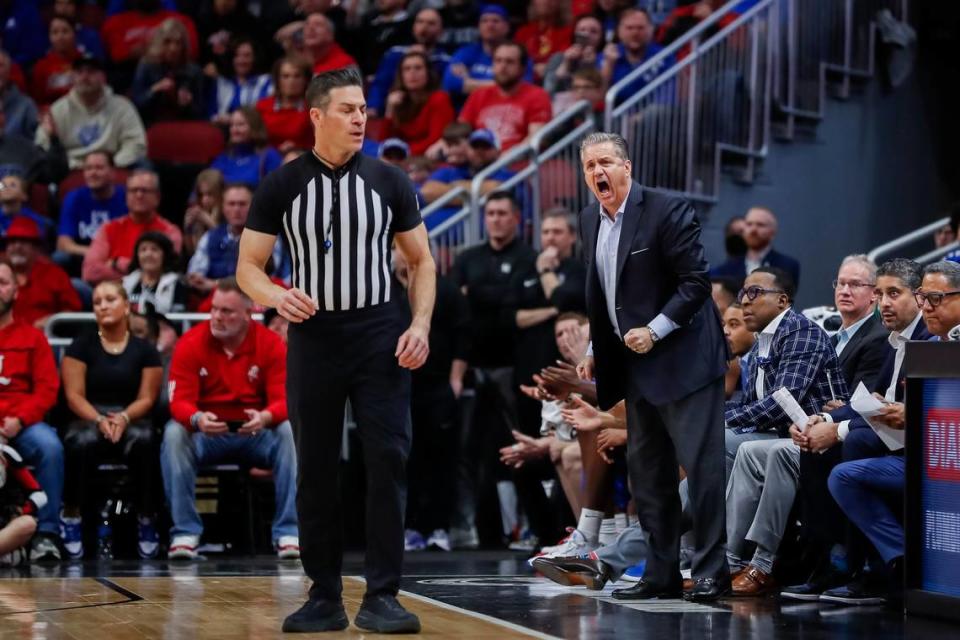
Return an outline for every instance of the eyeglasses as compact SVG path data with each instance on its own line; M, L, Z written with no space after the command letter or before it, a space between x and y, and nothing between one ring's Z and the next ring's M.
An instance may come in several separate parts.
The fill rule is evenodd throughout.
M939 306L943 302L944 298L952 295L956 295L960 294L960 290L944 291L946 292L936 291L929 291L925 292L921 290L914 291L915 298L919 307L923 307L926 302L929 302L930 306L934 308Z
M863 288L871 288L876 286L876 283L867 283L856 281L848 281L832 280L832 289L839 290L845 287L848 287L852 290Z
M751 302L761 295L769 293L783 294L785 291L778 289L768 289L757 286L751 286L746 288L742 288L738 293L737 300L742 300L745 295Z

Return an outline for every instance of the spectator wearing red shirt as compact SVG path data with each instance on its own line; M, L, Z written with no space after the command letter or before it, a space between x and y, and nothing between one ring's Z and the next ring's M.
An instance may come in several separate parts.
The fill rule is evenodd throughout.
M455 119L455 113L448 94L439 89L439 80L427 56L420 51L408 51L403 57L399 65L393 91L388 95L385 118L388 135L402 139L409 144L412 155L424 155L429 147L441 138L445 127Z
M18 217L11 223L6 236L6 254L16 274L18 285L18 294L14 307L18 320L42 328L51 314L66 311L81 311L82 303L66 272L40 253L41 235L37 224L28 218Z
M314 75L346 67L357 66L356 60L340 47L334 39L335 29L333 22L322 13L312 13L306 17L303 27L303 37L304 53L312 58Z
M182 234L179 228L156 213L160 198L158 176L154 171L139 169L132 172L128 178L126 188L127 215L109 222L101 226L92 240L90 247L84 257L82 267L82 279L94 285L104 280L119 280L127 273L137 239L146 231L159 231L168 237L179 254L182 248Z
M563 52L571 45L573 29L570 23L570 2L562 0L533 0L529 6L528 15L529 21L518 29L512 41L525 47L533 64L535 78L539 82L544 78L548 60L556 53Z
M73 84L73 63L82 53L77 45L75 27L68 19L53 16L49 26L49 35L51 46L49 52L35 63L31 75L31 95L40 107L48 105L68 93Z
M0 436L7 439L22 456L26 463L34 467L37 479L48 498L47 504L38 510L38 532L32 541L31 560L60 559L60 552L55 540L59 539L59 522L64 476L64 454L62 444L53 428L43 421L45 415L56 402L59 385L59 377L52 351L43 332L14 318L13 306L17 295L16 274L9 261L0 261Z
M220 279L214 295L210 320L191 329L179 340L171 362L169 384L171 420L165 427L161 452L161 467L173 523L168 558L173 559L194 559L202 531L202 523L195 505L195 484L198 467L209 461L234 461L273 470L277 505L272 527L273 539L281 558L299 558L299 543L295 503L297 464L292 429L287 417L286 386L286 346L279 336L250 318L252 302L241 290L233 277Z
M550 98L546 91L522 79L527 63L526 49L518 43L510 42L499 45L495 50L493 58L494 85L480 89L470 95L458 119L469 124L475 129L485 128L494 132L500 140L503 152L523 141L538 130L552 118L552 111Z
M188 31L190 58L196 59L198 51L198 38L196 28L191 18L181 13L159 9L159 4L151 0L146 0L139 3L139 9L118 13L106 19L101 29L101 35L110 58L114 63L136 62L146 50L147 44L154 29L167 19L173 19L182 23ZM152 7L147 5L157 5Z
M308 149L314 147L314 135L305 101L306 89L312 74L311 63L302 57L289 56L276 61L273 70L273 84L275 88L275 95L260 100L256 105L267 129L270 144L283 153L293 148L303 148Z

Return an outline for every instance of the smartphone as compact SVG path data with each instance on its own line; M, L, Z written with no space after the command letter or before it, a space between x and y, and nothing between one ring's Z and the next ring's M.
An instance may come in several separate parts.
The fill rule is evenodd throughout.
M588 35L582 34L574 34L574 43L578 45L585 46L591 43Z
M226 422L229 432L236 433L243 425L245 421L239 420L231 420Z

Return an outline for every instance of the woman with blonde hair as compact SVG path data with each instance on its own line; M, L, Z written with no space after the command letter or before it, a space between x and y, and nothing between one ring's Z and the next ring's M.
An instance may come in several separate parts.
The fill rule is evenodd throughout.
M300 56L288 56L278 60L274 65L272 75L274 90L274 95L261 100L255 105L267 128L270 143L283 153L291 148L298 147L309 149L314 147L314 135L305 100L307 87L312 75L312 66L310 61Z
M188 31L182 23L173 19L167 19L156 28L151 36L146 53L138 65L131 89L131 96L147 126L158 121L203 119L206 115L204 81L201 69L190 60L190 44Z
M222 199L225 183L224 176L218 169L211 168L201 171L196 178L190 204L185 213L183 225L184 229L184 255L189 256L193 254L200 239L204 233L220 224Z
M137 492L136 507L138 515L138 553L145 558L156 557L159 547L156 518L161 505L159 455L160 441L151 419L151 411L159 396L162 379L162 364L156 348L148 342L132 335L129 328L130 306L127 293L120 282L104 281L94 289L93 300L96 328L78 337L67 350L60 367L66 402L75 419L68 427L64 437L65 479L64 507L61 522L64 546L71 558L83 558L82 514L88 497L84 490L97 465L105 458L118 456L128 464ZM112 556L112 537L108 522L98 528L98 554L104 559Z
M213 160L211 167L220 171L226 183L244 183L255 189L266 174L282 165L282 157L276 149L269 145L269 136L262 118L255 108L247 106L234 110L230 116L228 144L226 150Z

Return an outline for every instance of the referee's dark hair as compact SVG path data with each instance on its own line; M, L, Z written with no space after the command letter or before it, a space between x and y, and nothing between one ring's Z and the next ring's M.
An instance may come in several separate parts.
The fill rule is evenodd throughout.
M498 191L494 191L487 195L486 200L487 203L497 200L508 200L511 205L511 209L515 212L519 212L520 208L519 203L513 193L503 190Z
M330 101L330 93L333 89L352 86L363 87L363 80L358 70L354 67L349 67L322 73L314 77L310 82L306 91L306 100L308 108L318 108L324 112Z

